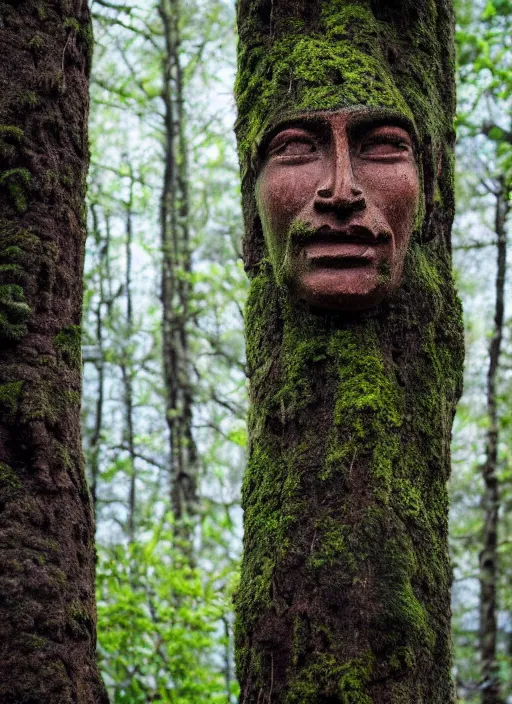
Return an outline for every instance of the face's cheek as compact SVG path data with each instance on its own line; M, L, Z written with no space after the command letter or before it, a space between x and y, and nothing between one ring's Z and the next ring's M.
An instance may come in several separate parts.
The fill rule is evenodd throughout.
M277 254L283 255L287 242L287 235L293 223L299 220L307 220L318 185L318 168L308 168L304 165L294 165L281 166L277 164L270 163L263 167L256 184L256 199L258 211L261 220L267 247L272 258Z
M365 194L370 207L377 211L379 219L383 221L393 234L393 246L390 254L389 269L391 284L398 285L401 278L405 257L415 225L419 206L420 188L418 173L415 162L411 160L388 165L383 168L372 170L367 168L364 180L365 184Z

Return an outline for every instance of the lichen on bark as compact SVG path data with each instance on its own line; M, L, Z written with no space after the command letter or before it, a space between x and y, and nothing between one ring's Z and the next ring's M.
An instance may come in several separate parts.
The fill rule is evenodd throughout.
M244 251L251 288L246 314L248 372L250 380L249 457L243 490L245 533L241 584L237 596L237 662L244 704L262 701L287 704L377 703L382 704L446 704L452 700L450 626L450 567L447 548L447 481L450 469L450 435L456 401L461 393L463 350L461 313L451 274L450 231L453 214L453 15L449 0L389 3L373 2L299 2L239 0L238 136L246 233ZM293 112L334 109L353 105L395 108L412 118L419 134L423 206L407 256L401 289L376 309L357 314L315 313L306 309L279 280L263 238L254 195L258 143L275 119Z

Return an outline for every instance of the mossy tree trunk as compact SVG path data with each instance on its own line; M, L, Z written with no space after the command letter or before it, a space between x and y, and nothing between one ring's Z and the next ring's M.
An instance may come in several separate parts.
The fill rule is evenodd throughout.
M0 701L7 703L70 704L107 702L95 661L94 526L90 497L85 479L80 438L81 367L80 338L83 251L85 238L84 201L88 151L87 131L88 81L92 43L89 13L85 0L51 0L11 2L0 1Z
M237 594L237 662L242 704L448 704L455 701L451 675L450 601L451 572L447 542L451 426L462 383L463 341L460 306L452 280L450 234L453 215L453 141L454 87L453 15L451 0L382 2L335 0L239 0L238 136L246 230L244 259L252 284L245 318L250 382L249 457L243 490L245 530L241 584ZM401 288L377 308L359 314L311 314L277 281L267 255L255 201L254 146L279 113L352 106L393 106L409 112L418 129L420 170L424 193L422 215L409 247Z

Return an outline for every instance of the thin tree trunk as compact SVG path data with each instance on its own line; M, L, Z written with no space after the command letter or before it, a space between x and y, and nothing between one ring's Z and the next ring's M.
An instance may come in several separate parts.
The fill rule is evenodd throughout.
M171 502L175 517L185 535L189 535L189 529L184 527L184 519L193 517L197 510L197 453L192 431L193 395L187 324L190 316L190 274L191 270L187 154L184 126L183 74L180 62L180 18L178 0L160 0L159 11L164 28L165 52L162 63L163 73L163 85L162 96L165 112L165 169L160 212L162 251L163 360L167 402L167 420L170 436L171 476Z
M135 535L136 489L135 456L135 438L133 404L133 373L130 367L130 351L133 341L132 265L133 229L133 176L130 172L129 200L126 205L126 239L125 243L126 263L125 280L126 310L126 339L121 361L121 368L124 390L125 436L130 464L129 469L128 532L129 540L133 542Z
M495 230L497 237L497 262L494 328L489 350L490 357L487 382L487 408L489 423L486 442L486 458L482 471L485 487L485 492L483 497L484 521L483 547L479 557L481 590L480 599L480 646L482 666L482 704L502 704L501 690L497 657L497 586L499 573L498 556L497 552L500 502L498 467L499 420L498 415L497 385L503 336L506 272L507 249L506 222L510 210L509 191L504 179L500 179L496 198L495 221Z
M243 489L245 535L241 582L237 595L236 645L242 704L448 704L455 700L451 671L450 600L451 572L448 550L448 499L446 483L450 472L450 436L455 407L462 385L463 339L460 305L453 286L450 237L453 214L453 144L454 84L453 9L450 0L384 2L241 0L238 5L239 53L237 135L241 162L243 203L246 232L243 256L252 283L246 313L248 373L250 378L249 459ZM363 313L312 313L281 284L269 260L255 198L259 142L281 115L362 105L410 111L419 132L419 159L424 195L423 212L408 249L402 285L388 300Z
M227 616L223 617L225 643L224 662L224 673L228 704L231 704L232 664L231 639L231 629L229 620Z
M94 579L94 519L86 481L80 440L82 267L85 235L84 202L88 154L87 130L88 88L92 35L87 3L81 0L0 3L0 487L0 700L5 703L34 702L41 704L96 704L108 701L96 665L96 621Z

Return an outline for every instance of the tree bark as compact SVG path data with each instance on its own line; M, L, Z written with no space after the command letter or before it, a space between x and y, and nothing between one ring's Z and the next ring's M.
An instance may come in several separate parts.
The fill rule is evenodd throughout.
M162 62L165 144L165 169L160 211L162 256L163 355L167 410L167 420L170 436L171 476L171 504L181 532L186 537L190 531L184 524L197 513L198 458L192 430L193 389L191 374L188 325L190 316L191 287L190 282L191 264L187 159L187 149L185 137L183 79L180 52L180 9L178 0L159 0L159 11L164 30L165 51Z
M94 361L98 377L95 398L94 426L86 453L90 469L90 488L93 509L95 520L97 516L98 484L100 472L100 458L104 413L105 381L105 370L103 340L104 311L105 299L104 266L103 258L109 256L108 247L108 240L103 244L96 204L91 204L90 209L93 224L92 228L96 245L99 251L99 299L94 311L96 340L98 347L98 358Z
M94 522L84 471L80 438L82 266L85 234L84 201L88 153L87 133L88 85L92 38L87 2L80 0L11 3L0 1L0 513L0 700L7 703L70 704L108 701L95 663Z
M236 89L239 114L237 126L246 232L244 251L251 287L246 314L248 373L250 379L249 458L243 489L245 533L241 583L237 595L236 645L242 704L371 704L447 704L455 700L451 672L450 600L451 573L447 540L451 426L462 385L463 341L461 313L452 278L450 237L453 214L453 164L454 64L452 3L448 0L388 3L343 1L238 0L239 70ZM278 283L268 259L255 200L257 144L275 118L284 113L353 106L396 107L412 115L420 137L419 159L424 193L422 216L409 247L401 289L376 309L354 314L312 314Z
M486 441L486 459L482 469L485 488L483 499L484 519L483 546L479 558L481 591L480 596L480 652L482 664L482 704L503 704L497 658L497 591L499 570L498 565L498 540L500 497L498 471L498 457L499 425L497 387L503 336L507 250L506 222L510 210L509 187L503 178L498 183L496 194L495 221L495 230L497 237L497 260L494 329L489 350L489 365L487 383L487 408L489 424Z

